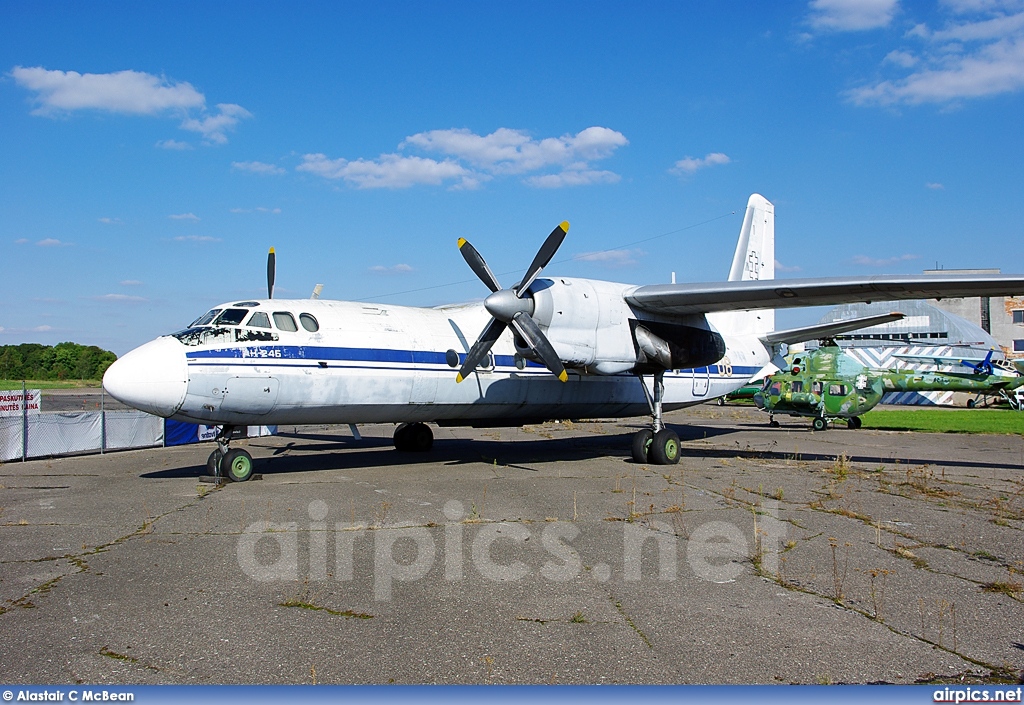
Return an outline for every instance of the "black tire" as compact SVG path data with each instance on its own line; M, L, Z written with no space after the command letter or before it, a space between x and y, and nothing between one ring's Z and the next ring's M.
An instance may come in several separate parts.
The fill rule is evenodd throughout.
M649 461L653 464L660 465L667 465L678 464L680 457L680 443L678 435L674 432L668 429L664 429L654 434L648 454Z
M398 426L394 432L393 439L395 449L401 452L406 452L411 451L410 424L403 423Z
M632 457L635 463L646 464L648 461L648 454L654 435L652 429L643 429L634 434L632 440Z
M860 417L855 417L847 418L847 424L849 429L856 430L862 428L862 421Z
M221 461L221 467L222 475L235 482L243 482L249 480L253 472L253 460L251 456L247 451L240 449L236 449L228 452Z
M780 426L780 422L779 422L773 418L771 418L769 422L769 426L775 428L781 427Z
M812 426L815 431L823 431L827 429L827 421L822 417L815 417L812 422Z
M219 448L211 453L206 464L207 474L210 476L216 476L220 475L219 468L223 456Z
M415 423L406 428L406 432L409 444L409 450L416 452L427 452L432 448L433 438L433 434L430 428L426 424L420 423Z
M718 406L723 406L727 403L726 402L724 395L723 397L718 397L717 402Z
M973 399L969 399L966 404L967 408L972 409L976 407L976 401Z

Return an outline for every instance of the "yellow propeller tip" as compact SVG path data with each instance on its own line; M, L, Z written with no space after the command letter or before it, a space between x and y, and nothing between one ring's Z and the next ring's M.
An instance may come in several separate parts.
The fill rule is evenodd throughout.
M269 250L270 255L275 253L275 250L272 246Z
M558 378L562 383L567 382L568 376L567 377L567 373L564 369L559 375Z
M565 232L567 233L570 227L570 225L568 221L563 221L560 225L561 229Z
M456 377L456 381L457 383L461 383L464 379L460 372Z
M459 237L458 242L458 247L461 249L467 242L468 241L464 238Z

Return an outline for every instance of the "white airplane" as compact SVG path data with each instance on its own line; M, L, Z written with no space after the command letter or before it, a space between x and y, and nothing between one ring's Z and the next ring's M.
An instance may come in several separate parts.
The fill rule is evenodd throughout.
M429 451L434 435L427 425L514 426L554 419L629 417L650 413L653 423L632 438L634 460L664 465L679 461L679 437L663 424L663 413L714 399L740 388L772 362L781 362L784 345L829 336L890 320L880 316L774 332L774 308L904 299L1009 295L1024 293L1024 276L911 276L774 281L774 205L755 193L749 199L727 283L636 285L575 278L539 277L566 235L569 223L563 223L549 235L520 282L504 289L474 247L461 238L458 247L471 268L492 293L482 302L426 308L311 299L273 300L274 252L268 260L268 299L224 303L213 308L182 331L158 338L124 355L107 370L102 383L108 394L128 405L166 418L222 427L207 465L211 473L244 482L253 472L253 460L246 450L229 448L233 430L246 425L398 423L394 444L401 451Z

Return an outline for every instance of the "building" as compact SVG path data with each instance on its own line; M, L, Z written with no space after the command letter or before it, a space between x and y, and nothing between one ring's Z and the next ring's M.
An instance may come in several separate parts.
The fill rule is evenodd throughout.
M972 323L991 335L1007 358L1024 358L1024 296L1019 297L994 297L954 298L937 301L934 305ZM999 274L1001 269L933 269L923 271L927 275L966 274Z

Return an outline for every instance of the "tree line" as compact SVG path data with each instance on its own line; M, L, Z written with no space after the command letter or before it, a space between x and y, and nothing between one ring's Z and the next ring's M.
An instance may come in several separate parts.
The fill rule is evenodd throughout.
M0 379L17 380L100 380L105 370L118 358L114 353L95 346L85 346L70 342L63 342L53 346L31 343L0 346Z

